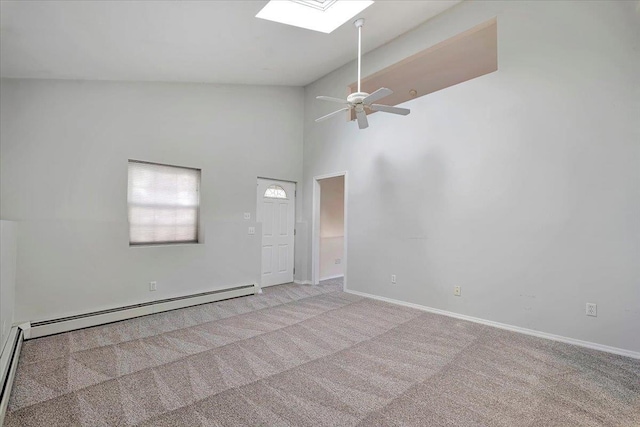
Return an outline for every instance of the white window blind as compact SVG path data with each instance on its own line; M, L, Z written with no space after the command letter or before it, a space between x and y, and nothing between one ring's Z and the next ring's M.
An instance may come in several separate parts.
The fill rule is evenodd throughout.
M198 243L198 237L200 169L196 169L165 165L129 160L128 167L128 215L131 245L167 243Z

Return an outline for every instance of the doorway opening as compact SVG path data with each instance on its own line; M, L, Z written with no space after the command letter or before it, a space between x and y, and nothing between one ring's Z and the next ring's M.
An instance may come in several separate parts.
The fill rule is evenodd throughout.
M293 282L294 272L294 261L296 182L262 178L257 179L257 193L256 222L262 222L261 265L261 287L264 287Z
M342 172L333 174L314 177L313 189L312 265L312 284L318 284L324 280L341 281L346 290L347 266L347 172Z

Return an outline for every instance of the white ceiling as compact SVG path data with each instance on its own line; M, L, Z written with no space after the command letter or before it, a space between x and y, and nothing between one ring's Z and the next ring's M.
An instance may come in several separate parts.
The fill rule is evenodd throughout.
M266 4L267 0L243 1L4 1L0 1L0 73L4 77L141 81L165 81L287 85L306 85L354 59L357 53L357 33L350 20L331 34L315 32L255 18L256 13ZM395 38L454 5L460 1L379 0L360 14L367 20L363 32L363 51L369 51Z

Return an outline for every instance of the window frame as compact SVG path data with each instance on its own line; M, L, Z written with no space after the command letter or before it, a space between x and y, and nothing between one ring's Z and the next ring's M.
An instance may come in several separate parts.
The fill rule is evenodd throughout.
M289 200L288 195L285 189L281 186L276 184L272 184L265 189L265 193L263 194L263 198L265 198L277 200ZM284 197L274 196L267 196L266 194L269 190L273 189L277 191L281 191L284 195Z
M201 197L202 168L184 166L133 159L127 159L127 174L129 169L129 164L132 163L146 164L150 165L192 170L198 172L198 191L197 189L198 202L196 211L195 230L195 240L180 240L141 242L131 242L131 225L129 215L130 204L128 191L129 183L129 177L127 176L127 221L129 234L128 239L130 248L139 247L169 246L182 245L198 245L203 243L201 235L200 219Z

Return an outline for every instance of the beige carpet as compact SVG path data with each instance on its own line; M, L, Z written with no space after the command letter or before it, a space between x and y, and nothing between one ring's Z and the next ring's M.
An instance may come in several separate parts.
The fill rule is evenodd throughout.
M640 426L640 361L540 339L345 294L337 283L316 286L284 285L266 289L263 294L189 308L24 342L6 421L6 426L220 426L243 425L298 426Z

